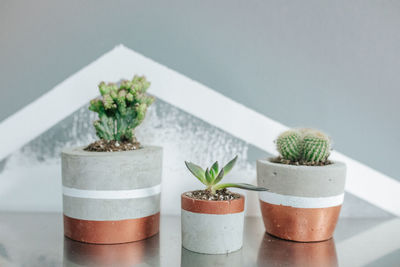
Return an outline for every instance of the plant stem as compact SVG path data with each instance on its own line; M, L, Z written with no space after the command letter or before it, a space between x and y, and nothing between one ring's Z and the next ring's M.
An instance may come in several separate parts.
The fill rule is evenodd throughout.
M216 192L215 186L211 185L209 185L206 190L210 192L211 194L215 194Z

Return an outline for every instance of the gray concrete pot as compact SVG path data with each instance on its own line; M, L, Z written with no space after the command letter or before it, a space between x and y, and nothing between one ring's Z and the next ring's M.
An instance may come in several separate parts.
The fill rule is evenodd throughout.
M149 146L137 150L120 152L92 152L84 151L82 147L65 149L62 153L63 210L64 214L64 233L67 237L82 242L107 244L122 243L140 240L156 234L159 230L159 222L160 200L162 168L162 148Z
M299 166L274 163L269 160L259 160L257 163L257 177L258 185L269 189L269 191L259 193L261 209L265 226L268 233L283 239L306 242L326 240L332 237L339 215L343 201L345 184L346 168L345 164L340 162L333 162L332 164L324 166Z
M182 238L182 246L187 249L194 252L208 254L226 254L238 250L242 247L243 239L244 215L244 196L241 195L241 198L230 201L217 201L197 200L186 196L182 193L181 200L182 207L181 214Z

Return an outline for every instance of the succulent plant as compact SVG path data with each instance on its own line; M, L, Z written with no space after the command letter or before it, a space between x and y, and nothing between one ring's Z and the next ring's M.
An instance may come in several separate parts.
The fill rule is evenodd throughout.
M154 98L146 94L146 90L149 88L150 84L144 76L139 76L135 75L131 81L127 80L122 81L119 85L112 83L101 82L98 87L101 95L101 98L91 100L89 110L98 113L99 119L93 123L98 137L105 140L126 141L133 141L135 137L134 134L134 130L144 119L148 106L152 104L154 100Z
M317 131L312 131L314 132L309 132L304 135L303 140L303 144L302 159L306 162L326 162L330 154L330 140L326 135L321 132Z
M199 166L193 163L185 161L186 166L189 170L199 181L205 185L207 190L213 194L218 190L219 190L231 187L239 188L248 190L259 191L266 191L267 189L249 184L245 183L226 183L218 184L223 178L226 175L231 171L235 164L238 157L237 156L227 163L223 168L219 169L219 165L218 160L210 167L205 170Z
M282 156L284 158L291 161L295 161L299 160L302 152L302 136L298 131L294 130L290 130L281 134L278 138L276 142L278 151Z
M278 151L283 159L292 162L298 162L301 164L303 163L308 165L312 165L327 162L330 154L331 145L329 137L325 134L320 131L314 129L304 128L299 129L295 129L289 130L283 133L277 138L276 142Z

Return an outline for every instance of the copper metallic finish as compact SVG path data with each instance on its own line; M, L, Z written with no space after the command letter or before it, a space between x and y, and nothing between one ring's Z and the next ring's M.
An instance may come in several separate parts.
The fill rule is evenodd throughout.
M294 241L307 242L323 241L331 238L333 234L340 212L341 206L330 207L326 208L295 208L287 206L270 204L260 200L260 204L265 227L267 232L272 235L280 238Z
M330 239L322 242L307 242L309 243L292 242L277 238L270 235L266 234L261 242L258 253L257 262L258 266L289 266L326 267L334 267L338 266L338 262L334 239Z
M188 211L196 213L215 214L227 214L243 212L244 210L244 204L245 198L242 194L240 198L229 201L217 201L199 200L188 197L183 194L181 196L181 205L182 209Z
M64 235L74 240L87 243L104 244L113 244L130 242L145 239L158 233L159 227L160 214L156 212L156 214L142 218L112 221L95 221L75 219L64 215Z

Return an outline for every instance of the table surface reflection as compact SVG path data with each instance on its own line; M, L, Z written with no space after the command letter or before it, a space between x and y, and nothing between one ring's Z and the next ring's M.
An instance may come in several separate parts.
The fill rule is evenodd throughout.
M180 216L161 216L161 233L146 240L132 243L113 245L97 245L80 243L64 237L62 233L62 215L55 213L4 213L0 214L0 266L38 266L42 267L53 266L116 266L120 267L129 266L189 266L193 267L224 266L234 267L253 266L400 266L400 219L352 219L348 218L340 219L333 239L324 242L310 243L300 243L281 240L264 233L264 229L261 219L253 217L246 218L244 244L242 250L226 255L212 255L198 254L187 250L181 247L180 224Z

